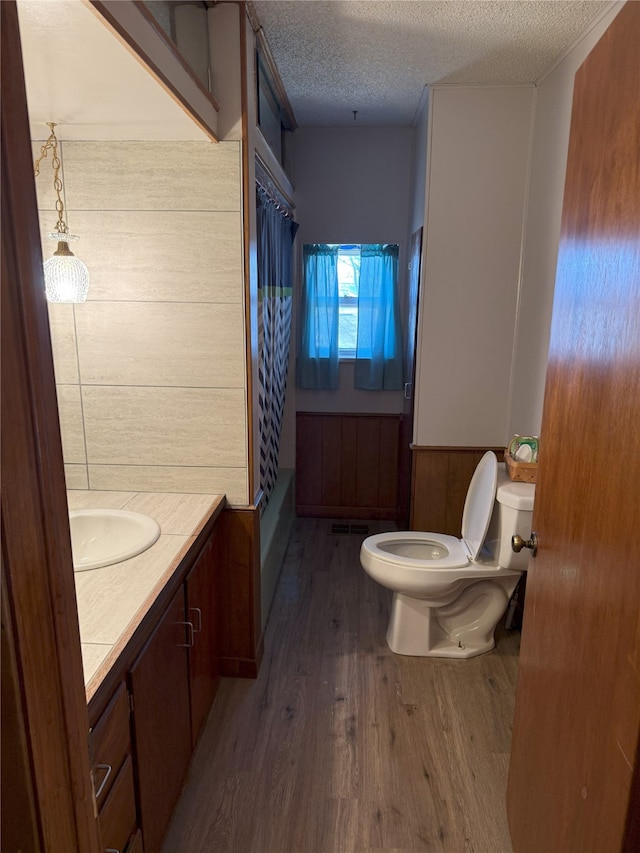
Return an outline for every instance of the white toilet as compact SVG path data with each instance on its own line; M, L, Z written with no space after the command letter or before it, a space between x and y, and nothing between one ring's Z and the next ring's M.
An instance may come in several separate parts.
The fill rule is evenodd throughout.
M467 493L463 514L461 539L444 534L414 531L396 531L368 537L362 544L360 556L362 566L371 577L394 592L387 641L393 652L404 655L467 658L489 651L495 646L494 630L505 610L521 574L527 567L529 552L514 553L511 546L511 535L518 534L526 539L530 538L535 485L510 481L504 463L498 464L495 454L489 451L483 457L476 468Z

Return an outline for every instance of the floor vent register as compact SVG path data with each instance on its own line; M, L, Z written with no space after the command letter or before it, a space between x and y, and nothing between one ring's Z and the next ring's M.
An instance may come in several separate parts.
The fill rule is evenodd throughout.
M365 536L369 534L369 527L367 524L357 523L349 524L351 523L331 523L329 531L330 535L341 535L350 534L363 535Z

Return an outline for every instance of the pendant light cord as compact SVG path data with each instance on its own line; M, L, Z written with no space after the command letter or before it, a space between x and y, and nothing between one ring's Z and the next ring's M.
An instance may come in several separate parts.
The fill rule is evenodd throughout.
M54 188L57 194L57 198L55 206L58 217L56 228L57 233L63 235L67 235L68 229L64 219L64 204L62 198L63 185L60 176L61 162L58 155L58 141L54 131L56 123L52 122L47 122L51 132L49 137L41 149L40 155L35 162L34 167L34 177L40 174L40 162L47 157L49 151L52 151L52 165L54 173Z

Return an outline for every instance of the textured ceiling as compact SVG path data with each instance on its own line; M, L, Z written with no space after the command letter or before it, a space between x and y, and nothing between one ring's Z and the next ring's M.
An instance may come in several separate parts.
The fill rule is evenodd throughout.
M450 0L446 2L402 0L387 2L351 0L255 0L254 5L299 125L352 125L354 109L359 124L412 124L425 84L525 84L535 82L610 3L555 0L494 2L490 0Z

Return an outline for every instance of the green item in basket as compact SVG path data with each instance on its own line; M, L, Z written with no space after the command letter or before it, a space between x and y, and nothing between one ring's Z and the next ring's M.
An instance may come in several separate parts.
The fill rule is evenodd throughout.
M537 463L538 458L539 442L538 437L532 436L524 436L516 435L509 444L508 449L509 456L516 461ZM520 448L529 448L529 450L524 450L520 452Z

